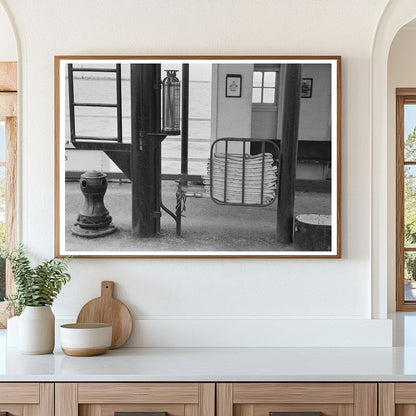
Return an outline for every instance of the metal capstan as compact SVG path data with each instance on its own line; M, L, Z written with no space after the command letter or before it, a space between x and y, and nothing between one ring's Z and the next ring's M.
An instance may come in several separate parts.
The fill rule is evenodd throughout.
M107 175L102 172L91 170L82 174L80 178L80 187L84 197L84 202L79 214L76 222L71 230L74 235L89 238L94 238L104 236L112 233L118 229L112 223L112 218L104 204L104 196L107 189Z

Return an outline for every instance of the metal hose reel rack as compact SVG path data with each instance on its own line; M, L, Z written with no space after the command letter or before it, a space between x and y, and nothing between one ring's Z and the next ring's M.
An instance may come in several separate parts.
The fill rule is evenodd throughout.
M223 205L257 207L265 207L270 205L277 199L279 171L279 161L280 153L278 145L270 139L225 137L215 140L211 146L208 166L209 174L204 181L205 190L209 192L191 192L186 185L186 177L180 178L178 182L176 215L177 235L181 235L181 219L184 202L187 197L193 197L200 198L208 195L216 204ZM254 143L261 149L254 156L252 149Z
M279 149L276 143L268 139L240 138L229 137L217 139L211 146L209 168L209 186L211 199L218 204L223 205L264 207L270 205L275 201L277 193L279 158ZM251 147L252 143L260 143L260 152L255 155L251 155ZM273 153L266 152L266 143L272 146Z

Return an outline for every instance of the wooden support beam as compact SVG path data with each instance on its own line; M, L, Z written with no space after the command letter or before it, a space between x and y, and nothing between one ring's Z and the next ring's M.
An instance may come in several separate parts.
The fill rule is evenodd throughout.
M0 67L0 92L17 92L17 62L1 62Z
M301 78L301 64L288 64L282 65L281 76L281 87L279 105L280 110L279 114L281 119L280 124L280 136L281 140L280 155L280 169L278 199L277 222L277 241L284 244L289 244L293 242L294 207L297 157L298 134L300 106Z
M182 64L182 104L181 137L181 174L188 174L188 152L189 130L189 64Z
M155 142L149 134L158 132L160 128L160 104L159 91L155 89L160 85L160 65L154 64L131 64L131 112L132 132L131 155L132 207L132 234L137 237L153 237L160 228L160 194L161 182L160 168L161 164L160 157L160 149L156 149Z

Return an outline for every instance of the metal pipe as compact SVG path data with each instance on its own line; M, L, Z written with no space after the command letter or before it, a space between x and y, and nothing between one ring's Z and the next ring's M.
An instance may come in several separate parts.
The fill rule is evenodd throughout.
M122 97L121 76L121 64L116 64L116 84L117 106L117 134L118 142L122 143Z
M261 179L261 193L260 204L263 204L264 194L264 185L265 167L265 142L263 142L265 141L261 142L262 164Z
M227 186L228 164L228 139L225 143L225 151L224 170L224 201L226 204L227 200Z
M117 107L117 103L92 103L74 102L73 104L74 106L91 107L102 107L115 108Z
M243 149L242 147L242 194L241 199L242 197L241 203L244 204L245 200L245 169L246 171L245 163L246 165L245 154L246 142L244 139L242 142Z
M75 121L74 100L74 94L73 73L73 64L68 64L68 81L69 103L69 107L70 129L70 136L71 142L75 142Z
M76 72L104 72L109 73L116 72L116 69L112 68L94 68L76 67L78 68L73 68L73 71Z

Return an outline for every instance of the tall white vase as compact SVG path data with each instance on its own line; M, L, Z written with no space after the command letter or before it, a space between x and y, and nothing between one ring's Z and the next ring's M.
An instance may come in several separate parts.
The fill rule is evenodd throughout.
M50 306L26 306L21 315L19 321L19 351L24 354L48 354L53 352L55 336L55 318Z

